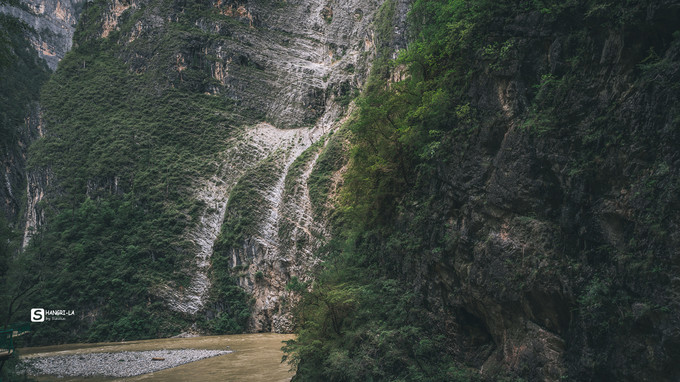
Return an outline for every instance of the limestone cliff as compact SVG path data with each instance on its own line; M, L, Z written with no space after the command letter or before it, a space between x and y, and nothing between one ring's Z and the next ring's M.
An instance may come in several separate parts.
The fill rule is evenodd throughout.
M58 63L70 49L72 45L73 35L78 17L86 0L28 0L20 2L21 6L14 6L4 5L0 6L0 12L13 16L25 22L38 33L29 35L31 42L40 57L44 59L52 70L56 69Z
M247 331L291 331L290 309L296 297L285 289L291 278L308 279L308 272L317 262L313 253L325 240L325 221L313 217L307 181L320 151L341 123L366 77L375 46L371 23L379 3L360 0L352 1L251 2L217 1L207 3L115 0L86 3L75 32L74 52L65 59L44 91L45 137L34 146L35 170L49 175L50 185L45 192L28 191L30 204L49 194L42 203L53 215L31 214L48 222L46 232L57 230L58 215L68 208L84 208L83 200L105 201L132 197L138 206L179 220L162 220L175 227L162 228L147 214L149 234L157 239L123 245L127 254L134 246L146 255L135 258L152 269L162 266L167 275L143 278L148 296L140 296L140 301L162 301L166 313L204 330L233 307L217 294L226 276L253 297ZM201 138L190 142L202 148L176 154L177 161L166 161L168 151L184 150L167 131L185 134L193 129L177 129L175 118L199 120ZM167 96L204 100L199 103L185 103L167 112ZM91 301L85 311L94 320L101 316L99 302ZM158 257L175 259L171 268L157 262ZM214 261L214 251L229 261ZM170 177L180 186L167 186ZM240 217L250 215L246 225ZM184 174L175 179L166 174ZM109 167L100 165L112 158ZM72 256L73 251L58 256Z
M319 289L330 308L309 319L328 318L312 328L326 331L311 340L298 371L321 370L326 380L388 379L393 375L449 376L458 370L435 366L463 365L476 378L518 377L530 380L675 380L678 375L678 256L678 115L679 7L677 1L661 0L622 5L593 1L569 1L552 7L540 2L423 2L452 5L451 20L438 20L439 14L425 12L407 28L409 1L329 0L264 1L100 0L84 4L71 55L67 55L43 91L44 124L32 115L27 124L45 132L32 149L35 173L28 181L29 225L47 222L35 245L50 266L45 277L53 288L43 288L35 298L65 301L82 311L78 327L35 334L39 341L52 341L68 330L73 339L103 340L168 335L189 329L207 332L291 331L295 323L290 311L311 284L324 253L356 256L352 275ZM59 39L33 42L49 60L68 50L66 25L76 19L78 3L54 3L14 10L38 30L45 15ZM328 217L347 171L354 176L345 210L364 210L366 221L351 220L363 231L345 235ZM399 51L428 37L416 34L424 20L441 23L441 41L396 62ZM361 88L369 93L357 115L372 122L356 127L348 117ZM338 232L336 239L351 242L350 250L321 249ZM364 87L376 56L380 61L371 87ZM339 129L348 122L356 136ZM397 99L386 107L380 101Z
M20 225L23 232L22 247L27 246L31 236L44 220L44 213L37 204L44 196L48 181L47 170L31 172L26 169L28 148L34 140L43 136L43 123L40 107L38 102L39 88L32 89L32 85L24 84L22 89L2 89L22 94L29 91L33 100L22 100L24 105L6 103L5 106L23 112L23 122L10 127L16 131L14 138L7 142L3 164L5 181L0 191L0 196L5 201L3 209L12 225ZM38 0L0 5L0 12L26 23L29 29L22 31L23 37L29 41L32 48L51 70L55 70L58 63L71 48L74 30L85 0L65 1ZM41 73L32 73L23 81L28 82L45 81L45 76ZM13 77L15 81L21 81L25 70L10 66L15 72L6 74Z
M267 123L246 127L241 135L236 136L215 162L222 171L196 187L196 197L210 207L201 216L199 225L189 231L188 236L197 246L197 268L188 287L181 290L162 288L159 293L173 309L194 315L203 309L210 289L209 271L233 273L242 287L255 298L249 331L291 331L289 305L285 307L286 284L293 275L303 277L315 262L311 255L323 235L323 224L313 220L307 195L305 174L311 172L315 157L302 165L306 170L295 180L303 187L288 191L284 186L292 164L305 150L318 143L323 135L333 131L346 111L346 105L365 78L369 58L372 54L373 37L369 26L377 4L361 1L345 3L307 1L298 3L218 2L213 4L219 20L199 19L195 25L206 33L229 37L227 42L207 42L174 52L175 69L180 78L192 54L211 58L205 65L213 82L204 89L209 93L235 101L243 107L261 112ZM229 269L210 267L213 248L223 221L237 209L258 209L259 216L252 223L254 229L239 241L221 249L230 253ZM135 48L134 41L151 36L164 22L153 12L145 11L130 30L122 30L119 39L127 54L138 57L130 62L132 70L143 71L147 65L155 65L153 57L146 56L147 52ZM249 192L261 194L261 206L244 206L230 201L230 191L246 178L258 176L256 169L265 160L275 161L273 172ZM105 38L118 26L118 20L129 7L131 13L140 5L134 2L124 5L116 3L105 13L101 36ZM222 304L218 301L205 310L209 318L218 313ZM282 231L283 226L294 225L292 230ZM285 243L302 243L296 247Z

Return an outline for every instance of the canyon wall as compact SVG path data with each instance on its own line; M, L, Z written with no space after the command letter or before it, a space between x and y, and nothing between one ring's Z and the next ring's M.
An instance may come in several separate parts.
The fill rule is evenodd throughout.
M31 149L35 164L28 180L26 245L40 224L44 232L34 246L53 239L70 248L74 239L58 239L49 233L65 229L67 211L102 207L131 199L139 211L153 211L128 226L146 234L127 236L107 250L139 254L131 264L122 259L116 266L121 272L121 291L144 285L145 294L127 305L140 306L144 301L158 304L159 314L185 330L212 331L238 330L291 332L293 325L290 311L297 297L285 288L291 280L310 280L312 269L319 261L314 254L328 236L323 214L314 213L307 181L321 152L345 120L350 104L366 79L376 43L371 24L380 3L369 1L232 2L222 1L198 4L181 1L121 1L84 3L81 11L54 12L60 20L81 17L74 33L73 52L65 57L44 89L42 100L44 137ZM82 333L120 313L112 303L104 303L93 297L73 303L84 306ZM235 315L233 303L219 291L236 286L249 295L249 318L235 326L218 324ZM78 251L57 249L51 256L67 269ZM158 273L133 282L122 269L142 267ZM81 238L102 245L107 239L96 233ZM22 15L31 25L40 26L37 19ZM64 275L50 276L69 284ZM91 282L107 283L90 274ZM53 6L34 6L41 12ZM91 258L105 260L100 252ZM168 110L166 103L179 102ZM55 9L68 9L59 2Z
M49 264L40 275L50 284L31 297L35 301L61 301L80 312L78 324L35 332L35 343L85 339L95 341L174 335L180 332L221 333L294 330L293 306L304 301L298 325L310 324L300 342L309 346L298 361L300 380L320 369L324 379L374 379L420 375L452 378L460 365L477 378L517 377L529 380L672 380L678 376L678 256L678 113L679 5L667 0L623 5L573 1L558 5L453 2L441 13L424 11L407 23L410 1L254 1L114 0L10 8L36 30L56 30L32 43L52 67L63 58L25 124L38 140L28 152L34 161L26 186L27 220L25 247ZM23 177L7 169L2 197L14 217L22 207L16 186ZM427 46L418 31L440 23L439 40ZM320 273L326 283L315 291L309 287ZM29 234L38 224L44 228L29 245ZM75 29L68 29L80 12L80 20ZM365 97L353 105L361 90Z
M28 35L32 46L47 63L50 69L55 70L58 63L72 47L73 35L78 18L86 0L28 0L20 2L20 6L0 5L0 12L18 18L34 29L36 33Z

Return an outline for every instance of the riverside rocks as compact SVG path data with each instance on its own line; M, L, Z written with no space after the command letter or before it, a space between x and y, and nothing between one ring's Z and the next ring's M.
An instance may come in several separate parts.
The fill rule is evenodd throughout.
M61 377L88 377L95 376L118 377L130 377L162 370L203 359L231 353L233 351L193 349L172 350L132 351L109 353L94 353L52 356L30 358L22 360L22 368L26 369L29 374L36 375L53 375Z

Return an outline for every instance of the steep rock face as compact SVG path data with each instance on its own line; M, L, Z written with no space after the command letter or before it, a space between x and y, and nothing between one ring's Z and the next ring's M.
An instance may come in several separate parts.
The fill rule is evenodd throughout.
M181 79L189 57L197 51L202 57L211 57L207 64L213 81L206 88L207 92L229 98L246 108L260 111L269 123L246 128L244 135L235 137L235 146L228 149L216 163L223 171L204 185L207 192L197 191L198 199L216 207L207 209L198 227L188 234L199 250L196 271L189 287L180 291L171 288L160 293L174 310L194 314L204 308L211 282L206 272L230 272L238 279L238 283L255 298L249 331L291 331L290 305L283 301L293 297L285 288L291 276L303 276L316 262L309 256L320 244L322 224L312 220L305 181L314 163L314 157L302 164L305 169L296 180L300 186L288 191L284 187L291 165L307 149L318 142L323 134L334 129L348 102L365 77L367 62L372 53L372 35L368 27L377 4L359 1L342 4L315 2L265 4L256 2L240 4L219 2L214 5L220 16L219 21L202 19L195 24L203 31L229 37L229 43L206 42L175 54L177 75ZM210 259L220 223L238 208L257 208L259 215L251 224L253 228L241 241L221 245L221 251L230 253L229 269L210 268ZM241 206L229 202L229 191L245 177L258 176L257 169L263 160L274 162L273 171L251 192L262 196L260 206ZM135 23L129 38L130 46L140 36L153 33L151 29L162 21L145 23L143 18ZM115 28L122 9L115 3L105 18L102 37L106 37ZM206 307L206 316L211 317L222 310L218 301L212 308ZM145 70L143 60L132 60L132 70ZM236 28L224 23L232 18L240 23ZM223 230L231 230L228 217ZM127 6L132 10L139 6L134 3ZM144 52L135 51L135 56L144 56Z
M335 128L346 104L365 77L367 60L372 53L373 37L368 27L377 4L359 1L348 3L302 2L298 4L277 4L274 9L262 3L225 5L218 3L221 14L242 19L250 28L237 36L240 43L227 47L213 47L223 62L216 62L210 70L223 87L212 89L251 107L263 110L266 120L279 127L312 125L313 129L277 131L274 126L260 125L247 139L265 150L264 158L276 162L270 173L247 172L245 177L262 176L262 182L249 191L260 195L260 206L239 206L236 202L227 207L223 236L230 230L239 208L257 209L259 216L252 224L254 229L237 240L220 243L217 250L227 257L229 269L212 269L213 272L231 272L241 286L256 298L248 328L254 331L288 331L292 330L290 312L294 297L285 287L292 276L305 278L308 270L316 263L311 254L322 242L324 224L313 220L306 182L319 150L318 142L323 134ZM262 74L243 78L242 65L258 68ZM201 24L201 28L220 30L220 26ZM291 166L295 162L297 172L291 174ZM212 315L218 309L208 309L207 314Z
M49 69L34 49L34 39L38 38L38 32L25 28L19 19L3 13L0 24L0 89L2 109L0 111L0 161L3 171L2 181L0 187L1 210L10 226L21 232L27 212L24 199L26 187L31 187L26 169L28 146L42 134L41 110L38 102L40 89L49 76ZM5 10L16 9L4 6Z
M610 3L594 1L571 1L549 6L545 3L417 1L414 7L416 41L398 65L385 65L370 79L357 124L353 124L355 149L345 186L355 199L346 201L351 227L341 227L347 249L336 250L340 259L321 275L325 283L307 297L298 341L289 347L300 380L422 379L427 380L500 380L520 378L531 381L577 380L676 381L680 376L676 360L680 348L678 274L680 244L678 221L680 99L677 92L680 33L677 28L680 6L677 1ZM380 361L362 364L363 358Z
M638 22L620 29L610 29L589 18L580 26L575 17L562 22L591 32L575 38L556 21L537 13L523 15L499 28L499 43L509 47L507 54L479 59L485 70L470 81L470 106L480 111L480 126L474 140L450 141L448 164L441 163L431 187L442 203L431 219L449 227L442 231L435 222L425 230L447 242L443 254L430 254L424 262L407 262L405 266L430 303L451 311L464 358L490 378L502 370L533 380L556 381L566 375L577 380L676 380L680 373L673 360L678 355L678 286L676 278L680 248L677 213L678 163L678 97L670 84L677 83L680 40L670 24L678 15L678 3L662 2L634 15ZM578 73L568 71L571 64L581 69Z
M277 294L283 292L289 276L278 267L278 273L270 269L276 261L289 262L294 256L279 254L280 247L278 227L284 216L280 216L281 212L292 207L283 202L284 192L283 182L293 161L312 144L318 142L324 130L320 128L279 129L266 122L245 128L230 141L229 148L218 156L215 163L220 169L218 173L198 187L195 194L197 199L205 203L207 207L199 218L199 223L187 234L199 250L196 257L197 267L189 287L181 291L170 289L161 292L168 303L175 310L191 314L195 314L204 308L210 287L209 275L213 248L221 229L229 230L229 221L224 223L225 215L238 213L242 209L257 209L259 215L253 224L253 236L244 241L242 251L235 247L230 250L230 267L226 269L212 269L213 272L231 273L231 268L247 263L254 265L251 272L241 274L238 278L241 286L256 297L255 315L262 314L266 300L276 299ZM252 206L229 203L229 196L233 188L258 176L258 170L264 163L273 165L274 171L257 183L258 188L248 188L247 192L259 195L261 205ZM277 284L276 289L254 285L255 272L267 270L270 282ZM303 207L292 209L308 218L302 221L306 228L312 223ZM263 330L262 326L253 325L252 330ZM288 203L304 203L304 199L296 200Z
M314 125L319 121L327 126L338 117L340 110L332 101L341 97L346 102L365 76L366 61L371 51L373 37L368 27L377 4L363 1L354 1L350 3L319 2L219 2L212 2L214 17L195 19L195 25L206 35L214 35L215 39L198 38L172 52L173 73L166 73L171 78L182 79L186 71L198 58L208 71L212 79L202 90L227 97L245 107L257 110L271 123L281 128ZM177 16L153 9L148 2L114 2L108 5L101 19L100 37L108 37L113 30L119 31L124 37L115 36L124 47L131 70L142 73L149 68L167 67L168 62L148 46L135 40L157 38L170 27ZM120 29L121 22L125 22L125 29ZM130 20L133 14L136 21Z
M22 248L28 246L31 238L35 233L45 222L45 215L44 211L39 204L45 197L45 190L49 187L51 174L48 169L40 171L31 171L27 172L26 187L26 208L25 225L23 228L23 235Z
M4 151L2 160L3 176L3 182L0 188L0 197L3 202L2 209L8 221L15 222L20 220L20 212L24 206L22 204L23 187L26 187L27 174L25 169L26 165L26 148L39 134L39 111L37 105L33 104L31 108L31 114L25 118L25 123L17 128L17 132L16 141L11 142L13 147L3 147Z
M40 107L37 101L39 88L33 89L33 85L21 85L25 90L17 89L10 90L20 94L24 91L30 89L34 92L32 102L26 105L7 105L20 110L27 110L23 124L16 126L16 139L8 143L3 160L4 178L3 186L0 190L0 196L4 202L3 209L10 222L23 224L23 248L27 245L31 236L44 220L44 213L37 204L44 196L48 178L44 171L31 172L26 170L27 154L28 148L33 141L43 136L43 123ZM26 23L32 30L23 32L26 38L39 57L45 61L51 70L55 70L58 63L71 48L74 30L84 0L64 1L39 0L20 2L19 6L0 5L0 13L14 17ZM24 74L22 69L14 73L6 73L21 81L20 77ZM36 82L39 74L31 73L30 78L23 81Z
M284 301L291 297L285 286L292 276L303 276L317 262L311 254L320 244L323 237L323 223L313 220L306 181L319 149L319 141L322 137L323 128L309 128L281 130L267 124L260 124L247 134L247 141L259 148L263 156L262 161L270 161L271 166L259 164L246 173L243 177L259 177L259 182L236 185L244 187L243 191L257 195L258 205L245 205L236 200L226 206L223 237L233 229L232 224L238 224L240 214L247 209L256 210L259 216L251 222L253 228L231 244L219 241L216 248L218 255L227 257L228 269L213 268L212 272L230 272L238 280L238 284L254 297L253 315L249 322L249 330L286 332L292 329L289 308ZM297 182L298 187L291 187L291 181ZM313 154L301 157L304 152Z
M22 247L25 248L29 243L32 236L41 226L45 221L45 214L43 209L39 204L45 197L45 191L50 185L50 179L52 175L49 169L43 169L41 170L27 170L24 175L25 177L25 207L25 216L21 217L26 221L23 230L23 234ZM37 110L25 120L30 134L26 142L30 143L44 136L42 117L39 110ZM24 149L29 145L22 142L20 146ZM25 161L27 155L24 151L23 156ZM25 167L19 167L16 169L22 169Z
M34 141L42 136L41 118L38 104L32 104L30 113L26 118L23 127L19 125L17 139L11 147L7 147L2 159L4 182L0 188L0 197L3 202L2 210L7 220L21 232L23 232L22 247L26 246L34 232L44 222L44 213L38 204L43 199L46 186L48 185L48 175L42 171L30 171L26 169L27 157L27 148Z
M75 27L80 13L84 4L85 0L30 0L21 2L21 7L15 7L4 5L0 7L0 12L8 14L18 18L25 22L38 33L31 36L31 43L41 58L46 61L51 70L55 70L58 63L71 48Z
M84 203L133 198L137 206L174 217L161 219L170 226L162 231L156 220L143 226L162 240L142 240L123 247L126 254L142 247L144 255L133 258L165 275L146 278L148 295L139 300L162 301L168 316L205 324L221 317L233 307L217 294L225 275L255 298L248 331L287 331L291 330L287 284L292 276L303 277L316 262L310 254L323 241L323 223L312 219L306 181L325 136L341 123L349 103L365 79L375 43L369 26L378 4L361 0L344 3L314 1L292 2L222 2L201 3L155 0L151 1L97 1L86 4L77 28L74 52L64 62L47 88L47 138L37 145L40 156L53 158L49 163L40 163L42 172L54 167L52 186L62 190L50 202L54 214ZM203 139L195 151L167 155L182 150L181 139ZM85 310L99 320L102 302L92 301ZM167 97L186 100L168 111ZM69 98L60 99L60 86L67 86ZM157 261L159 257L175 265L171 268ZM110 99L118 106L105 108ZM59 149L63 143L71 147L66 151ZM109 166L98 165L112 158ZM159 116L147 109L161 110ZM73 166L82 168L75 176ZM123 282L135 283L123 275ZM137 120L128 120L133 112ZM200 129L192 121L199 119Z

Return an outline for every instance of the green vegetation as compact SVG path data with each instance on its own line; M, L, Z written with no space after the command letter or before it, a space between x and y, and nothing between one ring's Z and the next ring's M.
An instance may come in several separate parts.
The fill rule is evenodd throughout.
M267 206L266 195L276 181L279 172L280 162L276 160L283 153L279 151L273 153L244 174L231 191L225 217L220 234L215 244L215 254L218 258L221 253L227 251L233 247L241 245L244 239L254 234L260 217L266 210Z
M666 228L677 213L678 174L669 165L678 136L660 128L669 110L654 110L656 131L637 131L647 120L632 127L622 117L628 111L617 101L599 103L592 84L601 80L601 48L588 25L624 28L630 36L650 26L643 25L646 6L643 1L608 3L600 1L516 1L416 0L409 13L410 44L395 61L390 59L396 1L385 1L375 21L378 55L362 95L355 101L360 110L347 127L351 149L331 242L321 250L326 262L310 289L296 281L288 287L302 295L297 314L298 337L285 345L286 358L297 372L295 381L329 380L334 381L385 380L407 381L474 380L480 376L465 366L482 364L466 358L484 346L461 352L460 332L453 327L466 324L454 306L474 306L478 294L466 295L463 284L502 304L516 304L561 268L575 290L565 304L576 317L557 330L567 331L568 356L576 359L586 346L593 357L569 361L573 373L585 379L616 379L612 366L625 351L621 348L639 320L673 322L668 314L673 301L666 288L676 243ZM525 143L503 149L537 151L547 163L551 155L540 150L556 150L568 161L567 178L559 185L572 197L586 191L590 199L616 198L622 186L636 190L635 213L606 224L635 237L627 244L610 245L612 239L593 228L570 226L543 208L515 206L493 206L483 185L457 179L471 176L466 156L475 161L489 160L480 144L493 125L508 125L511 118L517 128L502 131ZM677 97L668 92L677 87L677 54L654 54L659 51L677 52L680 36L671 25L658 28L668 34L639 43L647 53L631 73L636 79L629 88L663 91L677 123ZM530 241L550 240L552 253L528 253L530 266L524 266L524 249L520 259L506 258L497 269L483 261L495 261L490 233L498 216L492 207L517 216L515 229L546 227L557 235L532 231ZM545 31L567 23L573 29L559 34L562 44L560 66L548 67L531 37L519 38L508 31L530 20ZM479 95L497 92L500 102L518 100L512 93L486 89L519 77L527 87L525 106L507 106L515 115L505 115ZM636 156L647 169L628 179L612 164L631 147L661 148L659 155ZM537 378L538 363L526 358L513 370L488 371L488 378ZM561 208L585 211L596 207L583 199L570 200L566 197ZM309 186L315 207L326 202L327 192L311 192L316 184L313 171ZM459 231L447 227L460 219L465 230L479 231L462 242ZM524 178L551 174L545 167L532 174L513 174ZM494 216L477 220L465 208ZM551 272L540 268L543 260L557 266ZM616 184L613 178L633 180L631 186ZM586 343L569 337L573 333L584 336ZM401 73L403 80L392 82L393 73ZM330 155L332 148L329 144L319 157ZM512 160L528 160L520 154ZM659 141L665 136L674 143ZM610 185L616 196L607 194Z
M26 312L29 305L26 300L35 292L38 276L36 267L31 255L21 253L20 249L23 237L21 230L21 210L17 205L24 203L25 182L17 183L7 177L17 173L23 175L24 168L22 145L28 144L32 133L26 120L27 116L34 117L40 89L49 76L49 70L31 46L27 36L35 32L19 20L4 14L0 14L0 147L5 175L3 185L8 188L3 199L6 210L0 213L0 330L8 329L9 325L21 320L26 320L27 316L21 317L20 313ZM16 350L9 359L1 361L0 380L18 380L15 370L19 354ZM14 346L24 346L24 337L11 339ZM0 1L1 5L18 5L17 1Z
M33 336L34 343L77 341L99 341L161 337L175 334L187 326L187 316L169 311L158 292L166 288L182 289L189 285L195 246L183 238L206 206L194 199L191 187L217 171L213 158L226 148L228 138L235 126L254 122L255 113L240 114L229 99L204 93L211 86L209 69L201 57L188 54L182 71L173 66L176 52L191 51L192 38L206 38L205 33L193 25L195 18L214 12L210 6L196 4L176 11L183 15L180 21L160 30L160 36L141 37L133 42L142 53L147 49L161 52L166 62L140 70L135 60L129 61L126 47L117 43L121 32L115 30L105 39L99 38L98 24L106 2L100 1L87 5L75 36L77 47L62 60L58 69L43 88L41 102L49 134L31 147L31 170L49 177L48 198L41 205L48 223L35 235L27 252L41 268L39 289L30 299L42 306L75 310L84 316L76 322L52 323L40 326ZM218 313L217 321L204 325L218 332L238 332L243 330L249 307L245 293L228 277L212 300L231 307ZM146 12L144 7L135 13L127 12L122 18L122 27L129 27Z
M209 303L215 311L219 312L216 318L208 322L209 327L214 333L239 333L245 331L250 312L251 298L244 290L237 285L237 278L242 276L239 272L248 268L246 264L232 264L232 250L242 250L246 238L250 237L255 233L262 214L266 212L267 205L266 194L277 180L280 164L279 157L283 153L278 151L273 153L245 173L231 191L225 217L218 237L213 248L211 277L212 283L210 293ZM263 280L264 274L260 270L254 275L257 281Z
M29 113L29 109L38 99L40 88L48 77L49 70L43 60L39 59L36 52L32 48L25 35L31 32L25 24L17 19L4 14L0 14L0 144L8 149L16 145L20 128L24 123L24 119Z
M680 35L672 17L647 20L654 13L647 1L545 0L415 0L409 13L408 44L393 61L399 2L386 0L374 21L377 57L364 89L356 101L358 109L343 129L311 147L292 163L284 183L285 193L294 196L298 178L318 154L307 183L316 218L330 218L332 239L318 254L326 261L312 283L292 278L285 288L300 298L296 313L298 337L285 345L286 357L297 371L296 380L363 381L473 381L481 378L540 379L542 350L516 359L516 365L491 365L481 377L478 371L498 348L529 332L529 323L564 339L566 372L581 380L627 380L642 367L671 372L679 347L676 333L666 334L677 321L677 297L667 290L677 272L679 108L677 57ZM47 136L31 147L32 171L45 182L47 197L39 206L47 221L23 254L15 258L21 235L0 216L0 269L3 285L2 304L27 290L21 306L76 309L80 320L42 324L33 336L33 343L132 339L169 336L188 326L190 317L169 311L161 296L166 288L188 288L196 245L183 238L207 207L192 196L192 186L219 171L214 163L239 125L254 123L262 115L222 96L210 66L222 60L202 49L238 37L212 31L199 20L247 27L247 22L223 15L209 3L156 0L122 13L118 29L101 39L101 16L108 3L98 0L87 5L77 30L76 45L41 91ZM233 188L211 262L211 291L199 328L215 333L241 333L247 326L252 300L238 284L247 274L263 285L270 280L252 264L233 264L234 252L256 248L249 240L266 210L266 197L282 171L278 151L248 170ZM24 28L4 19L0 33L1 140L11 142L46 76L43 68L27 50L7 47L25 44L16 32ZM349 82L333 90L339 104L347 106L356 95ZM244 56L237 58L239 70L260 75L266 70ZM151 16L155 20L170 20L131 37L137 22ZM632 358L631 353L648 354L651 348L671 361ZM347 164L340 191L333 188L339 172ZM506 312L519 322L503 321ZM332 23L330 7L323 16Z
M347 131L343 129L328 137L326 146L319 155L309 176L308 183L309 194L314 213L318 216L322 216L327 210L329 205L327 202L333 181L332 177L335 172L340 170L343 165L347 162L346 147L345 148Z
M247 322L250 317L250 307L252 303L252 298L241 288L237 284L236 276L232 276L228 270L228 260L223 257L216 257L213 261L213 272L211 276L212 284L209 298L207 303L211 310L215 312L215 316L204 322L199 323L199 327L205 330L218 334L228 334L243 333L246 328Z
M155 232L156 227L172 228L177 217L166 212L157 214L147 211L132 194L96 200L86 199L76 208L51 217L49 228L37 234L27 252L32 253L43 266L40 273L42 281L39 290L31 298L36 304L57 309L75 309L88 306L95 307L96 316L89 320L56 322L37 327L31 339L37 342L54 342L55 338L63 338L64 333L76 333L81 336L74 339L90 341L114 340L124 338L153 338L177 332L183 322L179 316L168 316L163 304L150 294L151 288L166 280L173 280L185 286L188 282L187 277L181 270L183 265L181 254L171 250L172 240Z
M448 27L454 19L457 33L470 33L463 2L415 2L410 18L425 20L423 30L396 63L388 60L393 18L395 11L394 2L388 1L383 5L376 20L380 52L363 94L357 101L361 111L348 125L352 146L349 169L346 175L335 238L325 249L328 257L325 270L313 284L311 292L292 281L289 289L302 293L302 302L296 315L299 327L297 339L289 341L285 349L288 359L297 370L296 380L441 380L464 381L476 380L476 372L467 369L452 358L453 344L448 337L445 322L433 317L417 293L401 280L400 256L429 250L418 234L431 209L425 207L409 226L413 235L405 235L394 229L398 197L414 200L407 190L422 186L423 178L432 174L429 163L439 156L443 131L461 133L470 130L473 118L458 86L464 87L469 74L463 59L468 48ZM310 179L310 195L315 208L323 206L328 195L331 175L341 167L344 136L335 135L321 154ZM389 83L390 71L400 65L408 66L408 76L403 82Z
M298 181L302 176L305 170L305 169L314 158L314 156L318 155L325 142L325 138L322 138L309 147L293 161L289 168L284 181L284 195L291 195L295 190Z
M35 275L31 274L33 272L31 259L18 253L22 238L21 232L13 228L4 216L0 215L0 285L2 288L0 291L0 302L2 309L0 312L0 330L7 327L17 319L16 311L23 311L26 306L25 301L27 296L34 292Z
M19 20L4 14L0 14L0 144L7 166L13 166L12 171L22 173L24 164L19 142L24 145L29 143L31 133L26 121L27 116L31 116L39 97L40 88L49 76L49 70L31 46L28 37L33 31L25 24ZM25 300L26 296L34 291L35 276L31 275L32 267L30 256L19 253L22 237L19 227L21 210L17 207L14 213L7 212L0 214L0 328L4 327L16 319L16 312L26 307ZM10 210L14 209L10 205L24 202L25 183L14 184L5 176L5 185L8 189L5 202Z
M396 280L383 278L367 283L365 279L366 273L361 267L347 268L344 263L342 269L333 267L332 271L337 278L333 280L318 279L311 293L305 295L305 302L299 310L297 316L303 327L297 340L290 340L284 349L288 354L289 360L297 369L296 380L358 381L363 380L427 380L472 381L477 380L476 371L461 368L447 356L453 344L448 341L443 327L422 325L432 320L424 309L412 309L416 299L414 291L407 289Z

